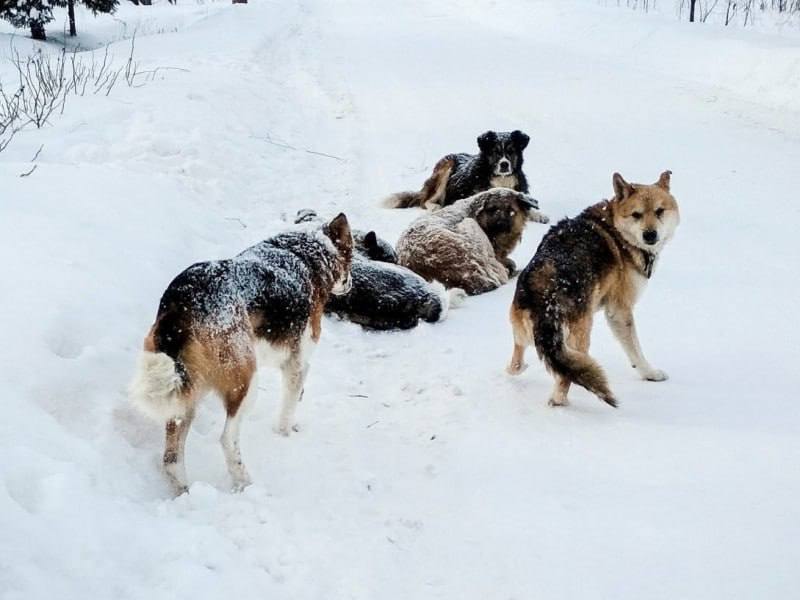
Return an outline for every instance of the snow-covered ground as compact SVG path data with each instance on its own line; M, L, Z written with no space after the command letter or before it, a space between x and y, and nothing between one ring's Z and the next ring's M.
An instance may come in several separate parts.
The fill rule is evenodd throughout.
M256 0L247 5L121 6L117 17L78 21L88 48L122 38L111 49L120 62L130 49L124 38L137 27L136 54L145 68L173 67L142 88L116 87L108 97L73 98L50 127L25 130L0 157L0 243L2 247L0 475L0 597L4 600L104 598L491 599L567 598L750 599L795 597L800 589L800 405L797 400L800 323L796 310L800 264L797 237L800 136L800 38L682 23L574 0L480 2L452 0ZM187 463L192 492L173 500L159 470L163 432L127 404L124 390L162 289L179 270L197 260L229 256L282 228L299 207L346 211L354 223L394 240L415 213L380 209L377 202L389 192L418 186L441 154L474 148L476 135L487 129L523 129L532 136L525 169L543 208L553 218L570 215L610 193L612 171L646 183L669 167L684 219L637 311L645 352L671 379L659 384L638 381L600 318L591 351L606 369L622 405L616 412L578 388L569 409L546 407L551 380L537 362L519 379L503 373L512 348L507 313L514 285L468 301L444 322L405 333L369 334L348 323L327 320L298 415L303 431L285 440L270 430L277 407L277 375L264 373L261 397L243 427L243 454L256 483L242 494L231 494L219 443L224 412L212 398L204 404L189 436ZM514 258L528 261L546 228L532 224ZM19 178L41 146L33 175ZM0 32L0 55L8 52L9 36Z

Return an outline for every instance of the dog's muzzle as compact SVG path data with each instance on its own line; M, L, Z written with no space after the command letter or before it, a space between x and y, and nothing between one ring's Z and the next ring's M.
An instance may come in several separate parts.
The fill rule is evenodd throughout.
M497 169L497 173L500 175L507 175L511 174L511 163L506 159L502 159L498 162Z

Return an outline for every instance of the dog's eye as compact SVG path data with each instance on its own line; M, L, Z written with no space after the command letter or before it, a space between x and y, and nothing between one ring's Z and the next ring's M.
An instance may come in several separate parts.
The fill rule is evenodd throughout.
M655 214L657 218L661 218L664 213L665 212L663 208L658 208L655 212Z
M633 212L631 215L632 218L636 220L640 220L641 219L643 215L642 213L637 211L638 212Z

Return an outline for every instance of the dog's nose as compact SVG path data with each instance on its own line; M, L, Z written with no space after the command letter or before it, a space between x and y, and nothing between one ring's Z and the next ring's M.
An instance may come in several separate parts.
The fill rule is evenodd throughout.
M656 243L658 239L658 234L656 230L645 230L642 235L643 239L646 243L651 245Z
M499 162L499 167L501 172L506 172L510 170L510 162L504 159Z

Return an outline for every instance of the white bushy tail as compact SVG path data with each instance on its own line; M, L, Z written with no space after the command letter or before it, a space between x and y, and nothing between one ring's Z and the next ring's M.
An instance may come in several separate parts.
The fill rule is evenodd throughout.
M445 320L450 308L455 308L461 305L466 297L466 292L460 288L456 288L446 289L444 285L438 281L435 280L430 283L431 291L439 297L441 308L438 322Z
M157 352L143 351L140 356L136 373L129 387L129 396L131 400L143 413L160 422L165 422L171 419L179 419L184 417L186 413L186 405L181 395L182 382L173 359L163 352Z

